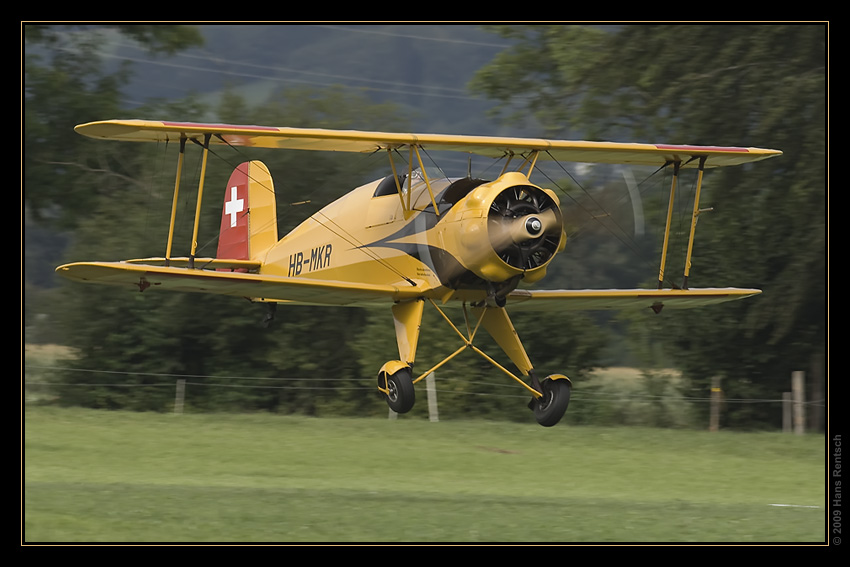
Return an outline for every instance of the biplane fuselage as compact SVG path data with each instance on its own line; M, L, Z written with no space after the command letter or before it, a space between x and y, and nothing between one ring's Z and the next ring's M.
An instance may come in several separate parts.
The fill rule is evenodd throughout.
M521 173L509 173L494 182L440 179L429 181L431 192L419 171L414 171L412 187L403 183L400 196L392 175L357 188L314 214L282 239L265 254L260 273L278 276L311 278L391 286L411 292L414 287L421 296L445 301L460 294L468 301L481 300L497 290L504 296L520 282L533 283L545 275L546 267L565 241L555 195L533 185ZM520 253L524 247L531 252L532 240L545 237L543 229L539 234L504 235L503 216L497 213L498 221L493 216L493 200L504 191L540 191L551 205L549 213L559 223L548 234L544 254L522 262L507 255L500 256L494 241L505 238ZM510 219L522 229L523 223L542 215L529 212ZM405 206L408 192L411 206Z
M409 287L414 283L428 290L441 286L438 274L418 255L407 254L403 249L428 248L430 235L424 230L398 234L408 225L425 224L423 215L434 214L427 194L422 187L413 187L413 213L406 215L396 194L375 195L381 180L376 180L353 190L322 209L294 229L267 253L261 269L263 273L281 276L327 279L339 281L358 281L363 283Z
M391 309L400 357L385 364L378 373L378 388L391 408L401 414L412 409L415 383L468 348L518 382L533 397L530 406L540 424L548 427L558 422L569 404L571 384L566 375L552 374L540 381L505 308L556 313L563 310L689 308L744 298L761 293L756 289L720 288L692 289L687 285L704 169L746 163L781 155L780 151L755 148L639 144L423 134L409 134L125 120L81 124L76 130L90 137L130 141L180 142L174 199L176 205L185 148L190 140L203 148L203 163L190 256L178 257L171 255L175 210L172 214L165 256L113 262L78 262L57 267L57 273L76 281L117 285L134 290L165 289L237 296L264 303L345 306L385 305ZM673 174L657 289L597 290L547 290L518 288L518 284L537 284L566 241L560 204L554 191L534 185L529 179L538 158L590 163L614 163L671 167ZM198 258L196 252L205 166L210 144L252 147L369 153L387 151L393 174L354 189L308 218L279 240L272 175L260 161L244 162L234 171L225 188L216 258ZM676 288L663 288L668 236L679 170L696 167L698 173L683 284ZM431 303L463 341L461 347L415 379L412 375L424 304ZM494 180L429 176L419 152L424 149L468 152L507 160L502 173ZM487 331L527 381L513 373L472 344L479 327ZM466 334L443 311L444 304L463 307ZM407 168L397 171L392 155L408 151ZM507 167L516 156L521 165L510 172Z

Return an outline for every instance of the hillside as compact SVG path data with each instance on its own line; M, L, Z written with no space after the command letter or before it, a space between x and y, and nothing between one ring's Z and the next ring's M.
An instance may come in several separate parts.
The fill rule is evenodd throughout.
M367 92L377 102L391 101L408 109L417 131L486 134L496 130L485 114L491 103L467 94L466 85L476 71L491 60L506 44L501 38L485 32L478 25L460 24L416 25L407 24L390 25L205 25L201 26L207 45L169 58L152 58L133 45L116 42L111 51L116 60L132 60L135 76L127 95L128 107L153 98L176 100L191 92L213 95L226 86L232 88L251 101L260 102L276 91L286 87L342 85Z

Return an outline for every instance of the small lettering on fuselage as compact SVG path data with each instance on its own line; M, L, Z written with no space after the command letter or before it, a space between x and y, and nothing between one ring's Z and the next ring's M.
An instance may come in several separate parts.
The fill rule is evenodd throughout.
M331 261L332 247L331 243L311 249L309 252L298 252L289 256L289 265L288 276L295 276L320 269L329 267Z

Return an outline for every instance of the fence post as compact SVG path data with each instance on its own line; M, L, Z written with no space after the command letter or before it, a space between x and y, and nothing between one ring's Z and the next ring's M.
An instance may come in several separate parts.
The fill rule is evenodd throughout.
M426 376L426 385L428 401L429 415L430 422L439 422L436 387L435 380L435 374L432 372Z
M719 431L719 419L722 394L722 390L720 386L721 379L718 375L712 378L710 402L710 420L709 431Z
M783 418L782 423L783 424L782 429L783 433L790 433L792 430L792 407L793 405L791 392L783 392L782 397L782 414Z
M792 375L793 416L794 430L795 434L803 434L805 430L805 401L804 372L800 371L794 371Z
M183 410L185 394L185 379L177 379L176 390L174 412L178 414L182 414Z
M426 388L429 412L429 420L432 422L439 422L436 391L435 380L435 374L432 372L426 376ZM395 411L389 408L388 419L393 420L397 419L398 415Z

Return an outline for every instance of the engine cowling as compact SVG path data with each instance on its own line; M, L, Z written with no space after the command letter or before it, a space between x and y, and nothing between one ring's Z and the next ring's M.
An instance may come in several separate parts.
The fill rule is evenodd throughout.
M531 184L524 174L517 172L508 172L495 181L482 184L475 188L451 209L447 223L455 223L452 231L444 231L447 247L468 271L486 282L501 283L520 277L527 282L535 282L545 275L547 266L555 255L564 248L566 238L558 199L553 192Z

